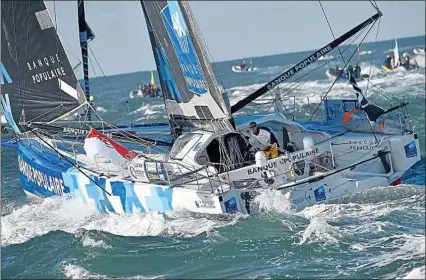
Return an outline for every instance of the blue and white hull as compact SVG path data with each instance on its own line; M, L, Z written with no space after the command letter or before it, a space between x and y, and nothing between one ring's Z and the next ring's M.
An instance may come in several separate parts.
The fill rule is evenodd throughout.
M184 188L138 182L117 177L100 176L91 172L77 168L55 152L34 140L21 140L18 149L18 157L21 183L24 190L29 196L34 195L40 197L50 197L56 195L70 194L74 198L82 201L87 204L95 205L98 210L103 213L131 214L136 212L143 213L154 211L163 213L175 210L186 210L200 213L219 214L239 212L247 213L246 205L242 198L242 191L222 187L222 191L213 193L209 190Z

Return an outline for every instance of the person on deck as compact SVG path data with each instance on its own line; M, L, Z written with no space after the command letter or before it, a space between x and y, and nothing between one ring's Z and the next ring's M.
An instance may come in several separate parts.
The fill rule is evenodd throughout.
M153 94L152 89L152 85L150 84L148 84L147 87L149 97L152 97Z
M353 71L353 75L355 79L360 79L361 77L361 68L358 63L357 63L354 68Z
M240 68L241 70L245 70L246 66L245 61L244 59L240 65Z
M391 55L389 54L387 54L386 58L382 65L384 67L390 70L393 70L393 59Z
M413 60L415 64L411 64L410 59L410 57L408 53L404 53L403 56L401 63L401 64L406 70L417 69L418 67L417 62L414 60Z
M265 128L261 128L257 126L256 122L251 122L250 125L251 133L251 137L257 140L263 144L266 144L265 154L266 158L274 158L278 157L278 148L279 146L278 141L275 136L269 129Z

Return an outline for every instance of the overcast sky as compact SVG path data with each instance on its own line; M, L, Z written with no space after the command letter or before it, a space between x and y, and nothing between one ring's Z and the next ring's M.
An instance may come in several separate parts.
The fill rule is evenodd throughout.
M320 47L333 39L318 1L307 2L299 1L190 1L190 5L199 25L213 61L218 61L308 50ZM106 75L109 75L155 69L155 64L143 15L140 1L85 1L87 21L97 37L90 45ZM381 20L378 40L384 40L421 35L425 35L425 1L376 1L384 15ZM322 3L335 35L339 36L375 13L370 3L366 1L334 1ZM56 10L57 26L64 45L68 52L72 62L81 57L78 38L77 11L77 1L55 1L45 1L54 21L55 19L54 7ZM377 28L373 30L366 41L374 41Z

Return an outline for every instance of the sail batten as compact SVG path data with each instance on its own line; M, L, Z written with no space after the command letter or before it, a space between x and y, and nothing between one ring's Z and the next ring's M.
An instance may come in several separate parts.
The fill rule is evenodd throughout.
M369 25L373 23L383 15L380 11L349 31L337 38L335 40L314 52L306 58L296 64L292 67L257 90L243 99L239 101L231 107L231 112L232 114L236 112L244 107L248 104L274 88L299 72L317 60L321 57L324 56L348 39Z
M85 98L78 81L75 76L64 49L60 41L49 13L43 1L3 1L1 5L1 18L2 22L1 31L1 55L2 73L6 78L1 85L2 105L8 122L16 133L21 133L28 130L26 124L30 122L49 122L73 110L85 102Z
M210 64L205 46L189 8L189 4L185 1L141 1L142 6L159 75L167 112L171 123L184 127L213 131L222 130L233 130L230 121L230 112L223 98L223 90L218 84Z

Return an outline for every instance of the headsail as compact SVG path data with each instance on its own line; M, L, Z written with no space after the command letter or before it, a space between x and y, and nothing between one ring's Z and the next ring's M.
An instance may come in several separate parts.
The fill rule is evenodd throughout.
M307 67L307 66L311 64L328 53L351 37L353 36L366 27L373 23L383 15L379 10L377 13L349 31L337 38L335 40L316 51L306 58L299 62L289 69L248 96L243 99L239 101L231 107L231 112L232 114L236 112L241 109L248 104L261 96L270 90L274 88Z
M85 102L84 94L79 83L74 74L63 47L58 37L51 18L43 1L2 1L1 6L1 53L2 73L5 78L1 85L2 105L8 122L17 133L27 131L25 124L31 122L48 122L54 120L78 107Z
M199 31L186 1L141 1L148 29L162 89L169 118L172 123L183 127L196 128L212 131L225 130L232 130L229 120L230 114L223 97L223 89L217 82L208 59L206 50Z
M151 71L151 85L155 85L155 80L153 71Z
M395 45L393 53L394 51L394 60L393 64L394 63L393 67L394 69L399 66L400 62L399 51L398 46L397 39L395 39Z

